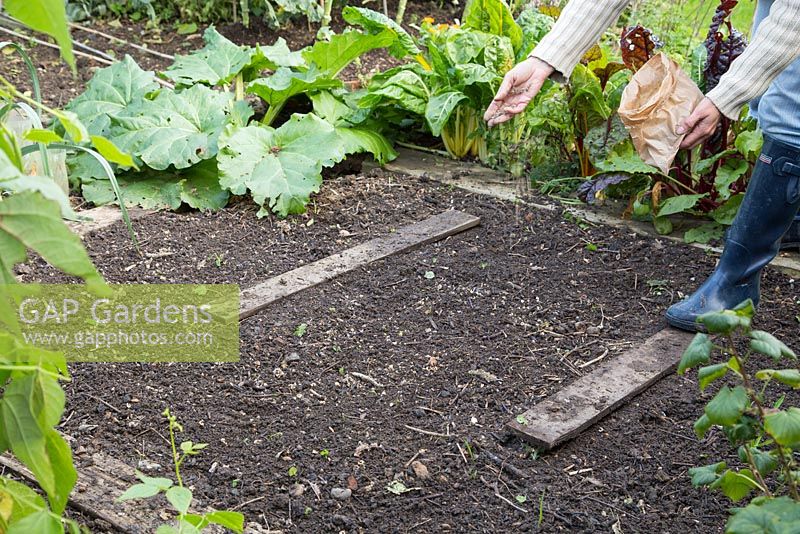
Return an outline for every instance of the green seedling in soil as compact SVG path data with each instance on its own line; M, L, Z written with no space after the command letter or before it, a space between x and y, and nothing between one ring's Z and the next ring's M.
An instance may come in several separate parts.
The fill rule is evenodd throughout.
M344 367L340 367L338 370L338 372L341 376L345 376L346 372L346 371Z
M221 268L222 266L225 262L224 258L224 254L219 253L215 253L212 257L213 261L217 268Z
M528 421L526 417L523 415L518 415L516 418L516 420L519 424L524 425L528 425Z
M479 267L481 270L485 270L487 267L488 269L489 263L487 262L483 261L479 263Z
M475 452L468 439L464 439L464 444L466 452L470 459L474 459L475 457Z
M765 532L761 526L770 525L769 532L796 532L800 515L800 468L796 455L800 448L800 408L792 406L781 410L785 398L781 389L800 389L800 371L797 367L797 356L789 347L767 332L752 329L751 323L755 308L749 299L732 310L702 315L698 320L709 332L697 334L683 355L678 370L679 375L697 366L700 391L704 390L715 381L725 377L730 379L705 406L704 413L694 424L695 434L701 439L714 427L720 427L732 445L736 447L741 466L729 467L725 460L688 470L693 486L717 489L735 503L756 494L746 507L733 509L725 530L730 533ZM776 366L769 369L753 369L755 355L770 357ZM789 368L780 368L785 361L791 362Z
M666 280L659 280L653 279L646 282L650 289L650 293L655 296L662 296L667 290L670 283Z
M523 504L527 501L527 497L524 495L516 495L515 499L519 504Z
M153 498L163 493L177 515L175 523L162 524L157 530L157 534L174 534L194 532L200 532L212 525L220 526L237 533L243 533L244 517L240 512L213 510L204 514L189 513L193 497L192 491L184 485L181 473L181 466L187 458L200 454L207 444L184 441L177 445L176 432L183 432L183 428L167 407L162 414L168 420L171 449L176 483L168 478L147 476L137 470L136 475L140 482L130 487L117 498L118 502L136 499Z
M290 466L288 470L288 476L293 478L298 476L298 468L295 466Z
M593 252L597 252L599 249L598 245L595 244L590 242L585 245L585 249L588 251Z
M303 337L306 333L308 326L306 323L300 323L295 329L293 335L299 338Z
M579 217L573 213L569 211L564 211L563 216L565 220L574 224L578 226L581 230L585 230L589 229L591 225L584 219Z
M543 507L544 499L546 491L546 487L542 492L539 499L539 509L537 527L541 527L543 520Z
M328 449L324 449L318 454L327 460L329 460L330 452Z
M424 278L430 280L434 278L435 278L435 273L432 271L426 271L424 274Z

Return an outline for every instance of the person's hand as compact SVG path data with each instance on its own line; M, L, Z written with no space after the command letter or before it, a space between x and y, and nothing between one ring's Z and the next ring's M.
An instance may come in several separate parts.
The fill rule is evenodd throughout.
M515 115L522 112L530 102L538 93L544 83L553 72L554 68L545 62L534 57L529 57L507 72L499 89L492 102L484 114L484 120L487 121L489 127L508 121Z
M677 135L687 134L681 143L680 148L691 148L702 142L712 135L713 135L721 118L721 113L713 102L707 98L704 98L693 111L690 116L683 120L677 129Z

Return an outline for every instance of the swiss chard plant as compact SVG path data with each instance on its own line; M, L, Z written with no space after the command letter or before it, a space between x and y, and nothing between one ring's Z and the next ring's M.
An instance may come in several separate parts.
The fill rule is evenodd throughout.
M369 152L381 163L396 157L392 147L381 134L366 127L354 107L343 102L350 99L339 76L343 69L366 52L383 46L399 58L417 51L409 35L398 25L382 15L360 8L345 8L344 18L359 29L351 28L299 51L291 51L282 39L270 46L245 47L236 45L210 27L205 33L205 48L177 59L163 74L175 83L175 89L159 86L154 73L142 70L130 57L96 73L82 94L65 107L84 121L91 135L102 135L133 156L133 165L118 167L120 188L127 203L153 209L175 209L184 204L200 210L218 210L226 205L231 195L250 194L261 207L260 217L272 211L281 216L303 212L312 194L319 190L323 167L330 167L352 153ZM111 182L104 177L95 162L81 155L71 160L72 176L79 182L84 198L98 205L115 201ZM294 97L317 102L314 114L281 116L284 106ZM245 97L248 93L261 98L266 106L266 113L258 121ZM323 100L332 96L341 106L323 109ZM310 149L316 141L324 141L325 153Z
M447 152L454 158L473 156L488 162L491 150L486 140L490 137L481 118L499 86L503 76L520 57L524 57L552 24L553 19L533 9L527 10L515 19L509 6L502 0L472 0L466 4L460 24L436 24L429 17L423 20L416 43L417 50L409 53L409 63L390 69L373 77L358 105L391 125L413 126L440 138ZM524 138L524 128L519 127L510 133L504 131L506 145Z
M762 145L762 135L745 111L739 121L722 120L717 132L698 149L680 151L667 176L644 164L629 147L627 136L615 138L613 125L609 121L606 131L618 145L608 144L612 149L604 159L602 154L590 154L590 160L598 172L579 189L579 196L591 204L607 189L611 194L626 195L630 198L628 213L635 218L652 221L657 231L666 235L674 229L668 216L684 212L705 215L713 221L687 231L685 238L687 242L704 242L721 237L725 226L731 223L743 198L744 190ZM734 0L723 0L718 7L704 44L697 48L688 65L690 73L701 88L709 91L745 48L744 38L730 23L731 12L738 2ZM621 44L624 62L630 70L635 71L654 54L658 44L649 31L639 26L624 31Z
M717 490L736 503L751 498L748 506L732 509L725 531L735 534L758 532L791 533L800 530L800 468L796 455L800 448L800 408L786 405L786 391L800 389L800 371L797 367L797 356L789 347L767 332L752 329L753 302L747 301L731 310L703 315L698 319L708 332L697 334L683 355L678 371L681 375L691 368L698 368L697 374L701 391L723 378L727 381L706 405L703 414L693 426L700 440L715 427L719 427L736 451L738 466L723 460L689 470L693 485ZM772 363L768 368L760 368L765 360Z

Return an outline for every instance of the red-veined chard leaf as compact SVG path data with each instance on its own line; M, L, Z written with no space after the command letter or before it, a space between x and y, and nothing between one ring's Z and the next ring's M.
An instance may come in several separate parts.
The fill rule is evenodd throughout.
M660 41L653 35L652 31L640 25L624 28L622 34L620 41L620 46L624 64L631 70L635 72L651 59L655 53L656 49L662 46Z
M705 85L705 90L710 91L717 86L722 75L728 71L732 62L743 53L747 45L745 36L733 27L730 21L730 16L734 7L738 4L738 0L721 0L715 12L704 44L707 52L707 60L704 71ZM720 30L724 24L727 29L727 36Z

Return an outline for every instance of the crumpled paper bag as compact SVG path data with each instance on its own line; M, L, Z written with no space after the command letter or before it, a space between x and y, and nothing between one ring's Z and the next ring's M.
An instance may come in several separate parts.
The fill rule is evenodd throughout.
M662 53L658 53L635 73L623 93L618 112L620 118L630 133L634 145L639 155L645 162L658 168L665 174L667 174L685 135L678 135L676 131L681 121L688 117L704 96L692 79L672 60Z

